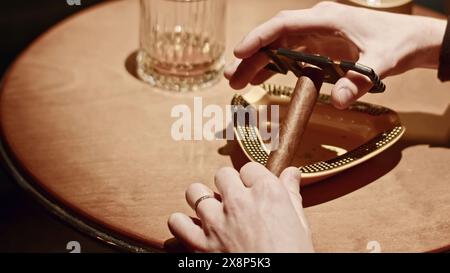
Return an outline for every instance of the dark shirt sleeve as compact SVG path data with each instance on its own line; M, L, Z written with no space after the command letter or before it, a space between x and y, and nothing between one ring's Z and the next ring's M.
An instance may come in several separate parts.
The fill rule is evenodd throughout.
M439 63L438 74L438 78L442 81L449 81L450 79L450 16L449 16L447 21L447 25L443 41L441 48Z

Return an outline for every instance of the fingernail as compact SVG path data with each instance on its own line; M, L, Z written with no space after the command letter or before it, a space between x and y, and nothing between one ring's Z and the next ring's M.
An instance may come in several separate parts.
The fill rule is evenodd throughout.
M301 179L301 174L300 170L296 167L291 167L292 171L291 169L291 174L293 177L293 178L297 180L297 181Z
M353 94L349 88L347 87L340 87L337 91L338 98L339 102L341 108L345 108L352 100L353 98Z
M225 66L224 73L226 77L231 77L234 73L239 65L241 61L242 60L236 60Z

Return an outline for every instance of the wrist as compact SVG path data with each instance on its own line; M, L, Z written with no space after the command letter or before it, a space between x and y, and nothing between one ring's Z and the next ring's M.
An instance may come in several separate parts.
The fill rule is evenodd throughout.
M410 68L428 68L437 69L439 65L439 58L442 44L447 22L445 20L441 20L432 18L424 18L417 23L419 23L417 28L415 28L415 41L412 41L417 43L417 47L415 49L410 55L413 61L411 61L412 67Z

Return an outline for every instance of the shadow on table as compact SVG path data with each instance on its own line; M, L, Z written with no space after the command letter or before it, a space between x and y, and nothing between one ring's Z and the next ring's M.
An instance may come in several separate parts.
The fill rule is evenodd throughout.
M129 74L139 80L140 80L137 74L137 63L136 59L138 51L136 50L127 56L127 57L124 64L125 68Z
M429 145L430 148L437 147L450 148L450 104L443 115L439 115L417 112L398 112L403 125L406 127L406 131L402 139L382 153L367 161L354 167L322 181L302 188L303 206L307 207L316 205L333 200L357 190L369 184L388 173L400 162L403 150L409 147L417 145ZM230 156L233 165L238 171L248 160L236 141L228 141L226 146L220 148L218 153L222 155Z

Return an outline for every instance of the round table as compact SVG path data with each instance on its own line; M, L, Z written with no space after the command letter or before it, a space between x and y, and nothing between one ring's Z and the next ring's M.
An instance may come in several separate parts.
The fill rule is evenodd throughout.
M181 104L192 106L194 96L201 96L204 104L228 105L234 93L224 80L206 90L182 94L167 92L152 88L136 78L133 68L138 41L139 1L113 1L98 5L75 15L55 26L32 44L17 60L4 78L0 102L3 158L20 184L54 212L78 228L98 238L133 251L170 250L175 245L167 226L168 215L177 211L193 214L184 199L184 191L190 183L200 181L213 187L213 175L218 168L224 166L240 167L247 161L236 143L223 140L175 141L170 136L171 125L174 121L170 114L172 107ZM418 69L386 80L388 88L384 95L366 95L362 100L390 107L398 112L407 131L401 141L373 159L333 177L302 189L307 216L311 225L316 251L368 252L374 241L381 251L435 251L448 249L450 245L450 99L449 84L438 82L435 71ZM233 47L250 29L273 15L278 10L311 7L316 1L285 0L281 1L228 0L227 48L226 59L231 60ZM290 85L294 83L293 77L277 77L272 81Z

